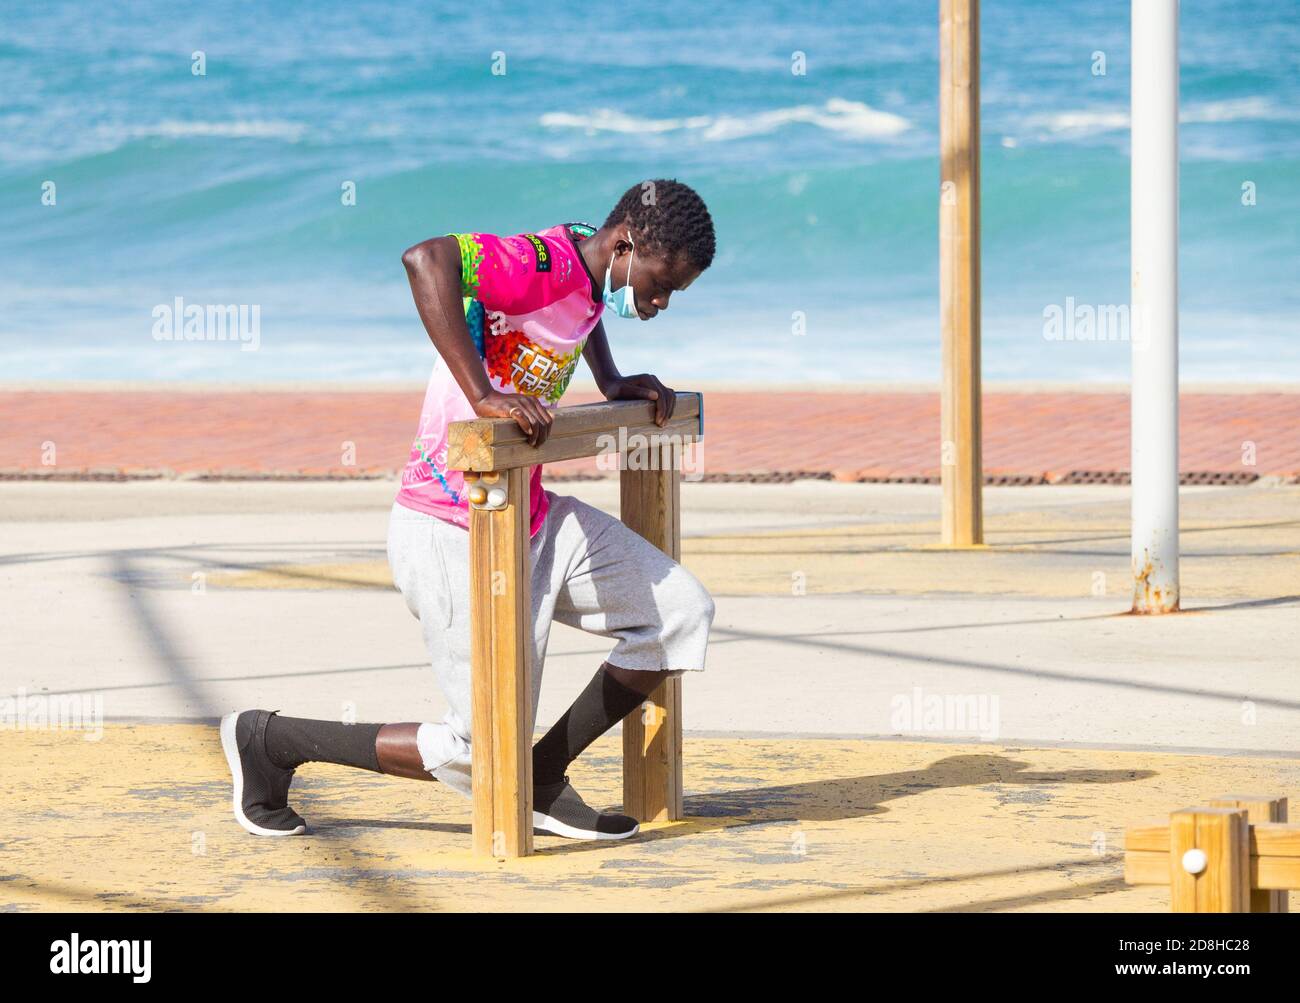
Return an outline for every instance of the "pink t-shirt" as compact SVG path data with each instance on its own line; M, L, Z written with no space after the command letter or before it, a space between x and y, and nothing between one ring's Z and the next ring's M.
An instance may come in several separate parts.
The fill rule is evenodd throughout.
M604 304L593 298L593 282L575 244L595 231L582 223L556 226L540 232L502 238L484 233L454 234L461 250L462 288L468 326L494 390L540 397L550 407L557 403L571 380L589 333L600 319ZM461 526L468 526L468 504L462 471L446 469L449 423L477 417L443 359L439 356L428 383L419 425L396 501L405 507L427 513ZM538 464L530 469L531 533L536 534L543 523L548 505Z

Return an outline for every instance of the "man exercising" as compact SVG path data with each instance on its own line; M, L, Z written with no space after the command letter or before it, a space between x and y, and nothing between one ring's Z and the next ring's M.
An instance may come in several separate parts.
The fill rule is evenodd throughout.
M446 466L449 424L474 417L512 417L535 447L546 441L552 420L549 409L560 400L582 356L607 400L654 400L656 424L665 425L675 409L674 392L649 373L622 377L613 361L602 320L607 309L624 318L652 319L711 265L716 247L712 219L699 194L674 179L636 184L624 194L599 229L574 223L504 238L480 233L455 234L423 241L402 255L417 309L438 355L428 386L417 432L390 517L387 550L394 583L418 619L435 675L450 707L441 723L354 724L293 718L256 708L226 715L221 724L221 740L234 781L233 814L249 833L268 836L303 834L307 824L287 803L294 772L308 762L328 762L414 779L439 779L468 797L471 790L471 739L468 506L463 474ZM591 809L568 782L567 768L590 744L630 713L668 676L703 669L714 604L693 574L614 518L574 498L543 489L539 465L530 473L530 551L534 660L532 704L534 719L551 621L558 621L616 641L612 651L574 702L533 748L534 827L574 839L623 839L639 832L634 818Z

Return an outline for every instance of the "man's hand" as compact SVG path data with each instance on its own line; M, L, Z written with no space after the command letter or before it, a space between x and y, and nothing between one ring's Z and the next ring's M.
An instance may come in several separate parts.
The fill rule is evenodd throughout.
M550 410L544 406L538 398L527 395L518 395L492 391L474 403L475 414L480 417L498 417L513 418L526 435L529 444L537 448L547 439L553 420Z
M655 423L661 427L666 424L674 412L676 396L673 390L664 386L658 378L649 374L639 374L619 378L608 384L602 389L607 400L630 400L643 399L655 401Z

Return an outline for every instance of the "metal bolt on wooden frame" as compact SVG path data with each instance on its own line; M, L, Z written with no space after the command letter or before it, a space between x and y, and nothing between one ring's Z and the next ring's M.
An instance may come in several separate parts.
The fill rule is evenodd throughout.
M679 392L673 417L663 429L654 424L654 403L646 401L607 402L554 409L550 436L540 448L531 447L514 419L476 419L450 425L447 467L465 471L470 500L470 548L473 799L473 852L500 858L525 856L532 852L531 702L533 661L529 564L530 468L538 464L601 454L619 454L621 521L676 560L680 558L680 488L682 448L702 438L702 396ZM623 724L624 770L624 812L642 821L675 820L682 816L681 755L681 682L674 678L661 685Z
M1172 911L1198 913L1239 912L1288 912L1288 890L1300 889L1300 825L1287 824L1287 798L1226 795L1211 800L1207 806L1182 809L1171 814L1168 822L1128 828L1125 841L1125 881L1130 884L1170 885Z

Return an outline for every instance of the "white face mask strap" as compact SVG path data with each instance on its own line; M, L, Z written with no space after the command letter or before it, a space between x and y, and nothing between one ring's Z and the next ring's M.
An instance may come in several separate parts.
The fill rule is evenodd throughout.
M632 246L632 251L630 252L628 270L625 284L630 284L630 273L633 259L635 252L635 245L631 238L630 229L627 233L629 242Z

